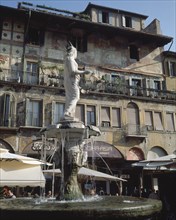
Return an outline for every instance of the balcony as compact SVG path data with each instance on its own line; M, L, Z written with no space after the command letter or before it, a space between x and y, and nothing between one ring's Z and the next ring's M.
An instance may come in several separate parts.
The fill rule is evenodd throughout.
M81 79L80 84L81 88L86 91L91 92L101 93L105 95L107 94L109 95L114 94L112 95L128 96L140 99L145 99L143 98L149 99L154 101L161 100L176 101L176 92L174 91L165 90L161 90L150 88L139 87L133 86L128 85L126 82L120 84L113 82L111 83L107 81L103 80L97 80L92 82L88 80ZM1 67L0 72L0 81L3 82L8 82L19 83L29 85L35 85L42 86L55 87L63 89L64 85L63 80L63 74L59 74L58 76L40 74L39 76L35 76L30 72L22 71L18 71L7 69L2 69Z
M123 127L124 133L126 138L132 137L136 138L140 138L143 139L147 137L147 126L143 125L143 126L135 124L127 124Z

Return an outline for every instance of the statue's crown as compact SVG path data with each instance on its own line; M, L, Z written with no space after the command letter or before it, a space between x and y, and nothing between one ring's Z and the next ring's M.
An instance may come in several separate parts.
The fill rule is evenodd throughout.
M69 40L68 43L66 47L66 50L69 51L71 50L73 46Z

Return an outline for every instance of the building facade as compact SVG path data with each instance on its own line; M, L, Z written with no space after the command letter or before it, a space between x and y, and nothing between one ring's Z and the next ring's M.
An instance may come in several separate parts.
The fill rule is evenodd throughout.
M52 155L60 143L57 139L49 139L40 135L40 130L45 127L59 122L62 117L64 109L65 97L63 82L64 73L63 64L67 42L71 41L78 51L78 59L79 69L89 69L94 73L81 78L81 98L77 106L76 116L87 125L97 126L101 131L101 136L87 141L84 148L88 151L88 159L89 165L101 171L127 178L128 182L120 186L121 194L128 190L127 194L132 194L135 188L141 185L141 173L130 167L133 162L176 153L176 52L164 51L164 46L172 41L172 37L162 35L160 29L160 22L156 19L145 28L147 16L126 11L96 5L89 3L84 12L78 13L61 10L39 5L35 6L29 3L19 3L18 8L12 8L0 6L0 109L1 116L0 121L0 146L8 149L12 152L41 158L45 156L42 149L45 145L47 159L52 160ZM107 192L112 193L110 184L105 185Z

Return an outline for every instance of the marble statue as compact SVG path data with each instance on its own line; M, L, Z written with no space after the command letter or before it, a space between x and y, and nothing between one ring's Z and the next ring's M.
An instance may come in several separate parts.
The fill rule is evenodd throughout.
M66 53L64 65L64 84L66 96L65 110L64 113L64 119L69 120L75 120L75 115L76 107L77 103L80 98L80 89L79 85L80 79L80 74L88 74L92 73L88 70L78 70L78 65L76 61L75 60L77 57L77 49L69 42L66 49Z

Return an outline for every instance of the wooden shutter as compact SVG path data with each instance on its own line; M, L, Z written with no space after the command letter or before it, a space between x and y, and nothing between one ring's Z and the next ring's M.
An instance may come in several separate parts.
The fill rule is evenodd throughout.
M152 120L152 112L150 111L146 111L145 114L145 125L152 126L153 125Z
M131 17L131 27L135 29L135 22L134 18Z
M174 127L174 120L173 113L166 113L166 126L168 131L174 131L175 130Z
M77 105L76 108L76 115L75 113L76 118L77 118L84 123L85 119L84 121L84 106L82 105Z
M101 121L105 121L109 122L110 120L110 108L108 107L102 107L101 110Z
M113 25L113 13L109 13L109 24Z
M126 22L125 17L126 16L122 15L122 26L125 27L126 27Z
M59 107L58 116L59 121L63 118L64 114L65 104L63 103L58 103Z
M45 109L44 110L45 114L43 115L45 115L44 126L48 126L52 124L51 122L52 118L52 103L48 103L45 105Z
M43 118L44 120L43 116L44 118L44 113L43 108L44 110L43 105L43 100L40 100L39 103L39 110L38 114L39 120L38 126L43 127Z
M52 103L52 107L51 120L51 124L55 124L56 119L55 115L56 103L54 100Z
M112 126L115 127L121 127L121 124L120 117L121 119L120 114L120 108L112 108Z
M29 98L26 98L25 109L25 124L26 126L30 125L30 102Z
M8 94L4 94L4 98L3 113L2 115L3 119L3 126L10 126L11 121L10 120L11 108L11 104L10 99L11 101L11 96Z
M98 12L98 22L102 23L102 11L100 9Z
M3 116L2 118L3 112L3 110L4 106L3 108L4 104L4 95L1 95L0 98L0 116L1 114L0 121L0 126L4 125L3 124Z
M163 130L162 119L161 112L155 112L154 115L154 119L155 129L158 130Z
M26 124L26 114L25 110L26 108L25 103L26 102L22 101L18 103L17 104L17 127L21 126L25 126Z

